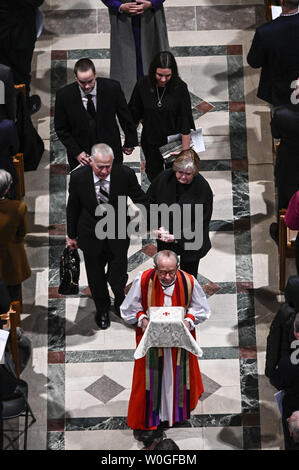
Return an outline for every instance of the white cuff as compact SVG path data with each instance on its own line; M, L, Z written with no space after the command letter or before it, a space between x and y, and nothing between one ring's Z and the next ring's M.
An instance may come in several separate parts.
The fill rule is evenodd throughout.
M190 326L191 328L189 329L193 330L195 327L193 320L189 317L188 317L183 320L187 320L190 324Z
M137 324L140 329L142 326L142 322L143 318L147 318L148 320L148 316L146 314L142 314L138 319L138 320Z

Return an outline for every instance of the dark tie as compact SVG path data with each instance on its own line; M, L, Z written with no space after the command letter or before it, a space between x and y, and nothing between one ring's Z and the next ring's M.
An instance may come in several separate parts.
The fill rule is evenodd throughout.
M107 203L109 200L109 195L105 189L104 188L104 183L100 180L99 180L96 185L97 187L97 194L98 202L101 203Z
M91 94L87 94L86 96L88 101L87 104L87 110L90 116L91 116L94 120L96 116L96 112L94 104L92 99L92 95Z

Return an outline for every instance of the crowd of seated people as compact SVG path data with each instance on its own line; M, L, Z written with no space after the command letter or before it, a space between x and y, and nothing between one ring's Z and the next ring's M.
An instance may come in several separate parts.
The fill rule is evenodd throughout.
M281 5L281 13L278 17L258 27L255 33L247 58L248 64L254 68L261 68L261 72L257 94L259 98L269 103L272 117L270 125L276 151L276 158L274 170L276 188L277 192L276 215L277 220L270 225L270 234L273 240L279 245L281 251L279 224L281 209L287 210L284 220L286 226L294 230L299 230L299 139L298 135L299 115L298 95L299 61L299 0L281 0L277 2L268 1L266 5ZM281 403L281 414L285 445L285 449L292 450L299 450L299 362L296 356L296 350L299 334L299 234L295 243L297 276L290 276L284 289L285 301L281 305L271 324L267 342L265 375L269 378L271 384L279 390L278 399Z

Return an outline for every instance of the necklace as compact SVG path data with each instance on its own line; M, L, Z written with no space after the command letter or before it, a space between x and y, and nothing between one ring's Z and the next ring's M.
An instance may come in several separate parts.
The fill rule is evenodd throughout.
M162 106L162 101L164 94L166 90L166 86L165 86L161 96L160 98L158 87L156 85L157 94L158 102L157 100L157 105L160 109Z

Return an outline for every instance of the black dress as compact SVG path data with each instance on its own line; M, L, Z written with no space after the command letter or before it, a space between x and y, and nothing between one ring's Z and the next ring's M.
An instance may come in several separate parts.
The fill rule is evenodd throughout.
M163 242L157 239L157 247L158 251L168 249L173 251L180 255L180 268L196 277L198 272L198 266L200 259L204 257L211 248L211 244L209 234L209 224L211 219L213 207L213 194L208 182L203 176L199 174L195 176L190 184L181 184L177 181L175 172L171 169L167 169L154 179L147 192L148 204L166 204L169 208L174 204L178 204L181 210L180 214L174 215L170 210L169 225L163 224L168 231L175 236L175 242ZM193 243L201 234L202 236L200 247L193 246L188 248L187 243ZM196 205L202 205L202 220L197 220L196 211ZM190 219L184 217L184 207L189 206L190 212ZM180 230L175 234L175 221L179 223ZM159 228L162 224L161 213L159 212L158 223ZM195 235L187 237L188 232ZM180 221L176 217L180 217ZM158 227L150 227L156 229Z
M164 168L164 160L158 148L167 143L167 136L180 133L185 135L189 134L191 129L195 129L192 113L190 97L186 83L179 79L177 84L169 82L165 88L158 87L152 88L148 77L147 76L139 80L135 86L129 103L129 107L136 125L141 121L143 126L141 138L141 146L145 156L146 164L146 173L151 182ZM158 94L161 102L161 107L158 106Z

